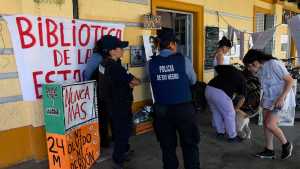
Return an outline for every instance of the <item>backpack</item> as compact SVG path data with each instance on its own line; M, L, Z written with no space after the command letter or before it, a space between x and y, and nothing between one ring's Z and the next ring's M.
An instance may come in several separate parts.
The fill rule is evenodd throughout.
M197 81L192 87L191 85L192 97L193 103L197 111L205 110L207 107L207 103L205 95L205 90L207 85L206 83L201 81Z

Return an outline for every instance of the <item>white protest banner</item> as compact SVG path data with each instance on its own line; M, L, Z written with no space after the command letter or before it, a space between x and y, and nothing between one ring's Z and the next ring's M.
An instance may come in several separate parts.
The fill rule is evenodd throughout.
M296 43L297 50L298 54L297 59L299 64L300 50L300 14L297 15L293 17L292 18L289 23L289 28L291 32L292 37Z
M70 19L21 15L16 15L12 16L4 16L10 32L13 45L22 92L24 100L31 101L41 97L41 90L42 84L55 82L68 81L81 81L83 78L83 70L85 67L87 60L92 54L95 42L103 36L107 34L115 36L122 39L125 25L121 24L104 23Z

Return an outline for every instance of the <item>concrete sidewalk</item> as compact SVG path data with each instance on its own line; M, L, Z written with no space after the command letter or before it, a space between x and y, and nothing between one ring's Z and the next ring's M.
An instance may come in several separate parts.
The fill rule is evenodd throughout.
M283 128L288 137L294 144L294 152L292 158L284 161L280 160L281 146L276 141L276 151L278 159L274 160L264 160L258 159L253 156L256 152L262 150L264 144L263 137L263 129L252 123L251 127L253 135L252 139L238 144L232 144L225 141L220 141L215 139L214 131L210 126L210 113L199 113L198 117L201 134L200 152L201 168L204 169L300 169L300 122L296 122L295 127L291 127ZM132 147L135 151L135 154L131 162L126 165L128 169L162 169L161 154L159 146L153 133L132 137L131 143ZM8 168L11 169L47 169L48 167L47 161L38 162L31 161L15 166ZM111 160L107 160L97 164L92 169L111 169ZM180 148L178 148L178 153L180 164L180 169L183 169L182 158Z

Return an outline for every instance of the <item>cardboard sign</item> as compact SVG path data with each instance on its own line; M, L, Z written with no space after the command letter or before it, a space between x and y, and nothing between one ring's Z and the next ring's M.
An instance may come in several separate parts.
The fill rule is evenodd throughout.
M88 81L84 82L69 84L46 84L42 86L44 112L48 151L49 165L50 169L87 169L91 167L100 156L100 142L97 105L96 92L96 81Z
M74 129L65 135L46 133L47 139L48 154L49 164L49 169L79 169L77 168L85 169L90 168L100 156L100 143L98 129L98 122L91 122L93 123L83 125L79 128Z
M84 123L92 120L96 118L96 113L93 101L95 98L94 92L95 88L93 83L83 83L76 85L63 86L64 109L65 117L65 129L66 131L73 127L77 126Z
M79 127L80 125L95 119L97 118L97 114L96 91L96 86L95 81L87 81L89 82L84 82L69 84L49 84L43 85L43 93L44 97L43 101L45 116L46 131L52 133L63 134L70 129L75 127Z

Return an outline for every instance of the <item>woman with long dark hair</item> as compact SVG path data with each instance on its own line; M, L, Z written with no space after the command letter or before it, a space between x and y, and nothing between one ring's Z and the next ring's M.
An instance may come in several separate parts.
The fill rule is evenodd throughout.
M230 50L232 46L232 42L227 38L224 35L221 40L218 43L218 47L215 54L214 65L214 66L226 64L230 64L225 61L224 57Z
M257 74L260 80L263 92L263 96L261 102L262 107L264 110L263 115L264 113L264 133L266 142L265 143L265 150L255 155L261 158L275 158L274 148L273 144L273 140L274 136L282 143L282 150L281 159L286 159L290 157L292 153L293 147L292 143L288 141L283 132L278 126L279 118L278 113L285 107L287 103L285 101L288 96L293 97L292 87L293 83L293 79L285 67L284 64L272 56L258 50L250 49L244 57L243 61L248 70L249 70L253 73Z

